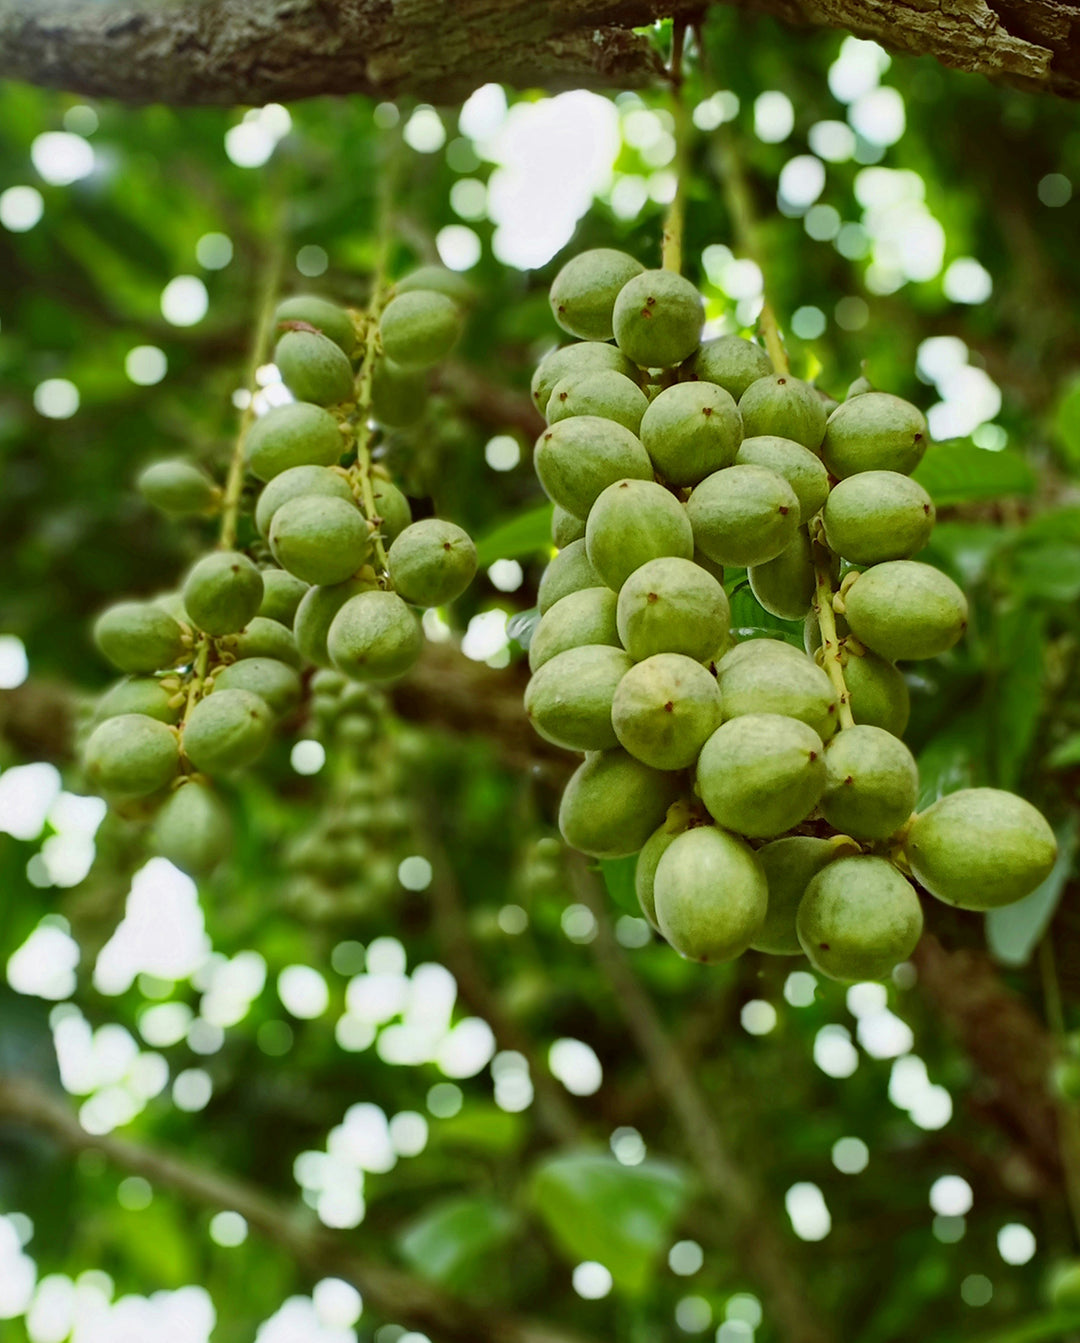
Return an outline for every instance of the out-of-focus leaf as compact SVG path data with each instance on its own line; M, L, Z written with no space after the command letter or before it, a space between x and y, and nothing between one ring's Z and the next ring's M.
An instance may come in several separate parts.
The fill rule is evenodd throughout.
M986 728L985 713L979 709L973 709L956 717L946 728L935 735L918 755L920 786L917 810L922 810L944 795L982 782L985 777L985 748Z
M608 893L615 904L625 912L640 916L640 907L637 900L634 880L637 858L636 854L625 858L601 860L599 865Z
M1062 769L1080 764L1080 732L1069 737L1051 751L1045 762L1048 767L1055 769Z
M742 575L734 582L729 578L724 587L728 588L731 608L731 625L736 637L742 639L765 636L774 638L779 635L787 642L801 648L803 644L803 623L782 620L765 611L757 601Z
M1047 1339L1057 1343L1070 1337L1080 1330L1080 1312L1073 1311L1066 1313L1052 1313L1038 1316L999 1332L970 1340L970 1343L1044 1343ZM935 1343L954 1343L954 1337L939 1336Z
M1022 457L1010 452L993 452L958 442L931 445L913 476L929 493L938 507L965 502L1033 492L1037 480L1032 469Z
M1073 461L1080 461L1080 377L1077 377L1066 386L1056 408L1054 419L1054 426L1057 437L1067 456Z
M1049 541L1018 548L1012 560L1012 581L1019 591L1044 600L1070 602L1080 596L1080 545Z
M510 559L549 554L552 550L551 529L552 508L551 504L544 504L504 521L476 541L479 567L486 567L500 558Z
M988 911L986 918L986 933L988 946L994 958L1005 965L1018 966L1027 964L1035 948L1051 921L1073 867L1077 846L1077 823L1075 817L1070 817L1057 829L1058 855L1053 868L1042 884L1023 899L1013 904Z
M1002 652L1010 659L994 686L994 724L989 736L989 753L993 761L995 781L1003 788L1015 787L1037 730L1043 703L1045 617L1028 606L1020 606L1000 621L997 639Z
M935 563L953 573L962 586L971 587L982 580L996 555L1016 536L1014 530L987 524L946 521L936 525L927 548L917 556L922 562Z
M473 1103L456 1115L440 1120L433 1141L450 1146L467 1147L496 1152L506 1152L514 1149L524 1137L524 1125L521 1115L504 1111L492 1104Z
M516 1223L513 1212L505 1206L483 1197L460 1197L436 1206L416 1220L399 1236L398 1245L403 1258L422 1276L457 1290L467 1290L484 1270L490 1253L506 1242Z

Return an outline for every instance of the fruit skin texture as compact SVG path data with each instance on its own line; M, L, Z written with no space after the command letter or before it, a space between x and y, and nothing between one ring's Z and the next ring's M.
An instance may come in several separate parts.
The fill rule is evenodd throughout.
M84 763L88 780L94 788L115 799L127 799L149 795L166 786L176 774L179 766L179 743L175 731L164 723L140 713L130 713L111 717L99 724L87 740L84 750Z
M802 951L796 929L797 910L810 881L824 866L838 856L838 847L835 841L808 836L792 836L774 840L755 851L757 858L765 874L768 886L768 907L765 920L751 944L752 949L774 955L799 955Z
M955 646L967 627L968 606L963 592L950 578L934 567L915 561L886 561L861 573L845 595L845 614L852 633L862 643L888 661L913 660L933 657Z
M587 588L605 586L588 559L585 540L581 538L562 547L545 568L538 587L538 608L542 616L562 598L571 593Z
M655 908L660 931L674 949L686 958L707 963L723 962L743 954L760 928L766 914L768 894L765 876L752 850L742 840L714 827L697 827L680 834L659 858L654 879Z
M395 295L420 290L440 293L459 304L469 304L474 296L473 289L470 283L463 275L436 264L432 264L419 267L397 280L394 286Z
M326 637L333 619L346 601L362 592L372 590L372 582L353 577L340 584L311 587L302 599L297 609L293 624L293 632L298 650L303 658L321 668L327 669L331 666Z
M673 556L649 561L632 573L619 592L617 607L617 629L623 645L634 659L639 661L659 653L680 653L697 661L705 661L717 651L726 636L730 620L730 607L726 593L720 583L693 561Z
M272 520L278 508L293 499L306 496L341 499L347 502L354 502L352 491L345 477L340 473L322 466L302 465L289 468L274 477L262 491L256 504L255 517L256 526L263 539L268 538Z
M634 570L650 560L668 556L691 559L694 547L691 525L683 505L664 487L650 480L625 479L614 483L601 492L589 513L586 525L586 551L591 564L607 585L617 592Z
M589 753L572 776L564 790L559 809L559 827L566 844L592 857L623 857L637 852L665 818L668 808L678 795L679 783L677 776L652 769L620 749Z
M355 573L368 558L371 550L370 533L365 519L352 502L318 496L302 496L290 500L277 509L270 526L270 546L275 558L282 567L307 582L322 585L339 583Z
M649 405L647 397L633 380L613 370L603 370L583 375L570 374L559 381L552 390L547 407L547 417L549 425L577 415L595 415L615 421L637 435L644 414Z
M397 294L388 304L381 315L380 327L383 349L388 358L405 369L427 367L444 359L457 341L462 324L460 311L451 298L432 290L412 290Z
M1040 812L1024 799L1003 790L977 787L948 794L915 817L904 843L904 853L916 879L933 895L947 903L966 909L985 910L1009 904L1029 894L1049 875L1057 855L1057 842L1049 825Z
M768 612L782 619L793 620L803 619L812 602L815 586L815 574L809 538L805 528L800 528L793 538L779 555L761 565L751 566L748 571L750 587L758 603Z
M263 574L245 554L232 550L211 552L196 562L186 578L183 589L183 602L193 623L202 631L214 637L234 633L242 629L257 612L262 601L264 591Z
M340 404L352 400L354 393L352 367L348 358L332 340L318 332L290 330L279 339L274 354L274 360L285 383L298 401L310 402L322 406Z
M267 482L290 468L301 466L332 466L338 462L344 450L344 442L336 418L321 406L301 400L273 408L251 425L245 441L245 451L248 467L259 479Z
M840 480L864 471L886 470L908 475L916 468L929 442L926 420L915 406L899 397L883 392L867 391L840 405L830 416L822 447L822 457L829 471Z
M332 666L356 681L392 680L405 674L418 660L423 648L423 633L417 616L396 593L372 589L349 598L333 618L327 634L327 649Z
M94 708L94 722L99 723L122 714L140 714L170 725L179 722L181 709L170 704L173 694L159 680L149 677L129 677L113 685L98 700Z
M191 780L172 792L154 820L153 841L157 851L175 865L192 876L206 875L227 856L232 847L233 829L229 808L209 786Z
M611 721L620 745L638 759L658 769L677 770L692 766L702 747L720 722L719 695L715 679L701 664L680 654L662 653L634 664L619 681L612 704Z
M423 370L404 368L384 356L378 359L373 368L371 391L371 407L374 417L385 425L392 427L406 427L417 422L424 415L426 382Z
M379 529L384 540L389 546L412 522L411 508L405 495L396 485L389 481L376 477L372 481L373 495L377 514L380 520Z
M618 348L636 364L642 367L670 368L688 358L697 349L704 320L704 308L700 294L688 280L672 271L653 270L640 273L625 284L616 298L613 314L613 331Z
M772 435L760 435L743 439L735 458L736 463L762 466L772 470L786 479L798 497L800 509L800 524L805 525L825 502L829 494L828 473L820 460L813 452L792 440Z
M624 478L652 481L653 471L650 459L639 439L623 426L597 416L575 416L551 425L536 441L534 465L542 487L551 499L578 517L585 518L597 498L606 487Z
M351 317L345 309L321 297L313 295L296 295L287 298L277 305L274 316L275 325L290 322L302 322L314 327L337 345L345 355L350 356L354 353L357 343L357 333Z
M175 459L153 463L142 470L137 478L137 488L145 499L163 512L178 517L205 513L214 508L220 498L220 490L209 476L193 464L183 459Z
M185 753L198 770L210 774L225 773L241 769L253 762L268 745L274 716L264 700L249 690L224 688L214 692L197 702L187 718L182 730L182 744Z
M230 638L227 646L237 660L252 658L273 658L299 669L301 661L292 633L279 622L260 616L252 618L240 633Z
M923 487L906 475L890 471L866 471L839 481L825 503L822 519L829 548L855 564L870 565L885 561L909 558L925 546L933 529L936 513L932 500Z
M640 850L635 867L635 892L642 911L650 925L658 932L660 931L655 908L655 875L659 860L678 836L679 830L669 829L665 821L645 843Z
M795 719L776 714L757 713L729 720L716 730L702 748L697 765L697 786L703 802L718 824L752 838L774 838L806 819L820 798L826 777L821 738L812 729Z
M751 341L734 335L725 335L703 343L689 364L689 370L697 379L719 385L737 401L751 383L772 373L772 364L766 351Z
M261 570L263 585L263 596L256 615L279 622L290 629L299 603L310 585L281 569L270 567Z
M173 617L152 603L126 602L107 608L96 620L93 632L94 642L105 658L121 671L132 673L156 671L177 664L185 648L181 627Z
M215 693L223 689L240 689L250 691L263 699L276 715L288 714L299 704L302 692L299 674L294 668L274 658L247 658L225 667L215 678Z
M392 543L387 554L388 570L395 590L407 601L418 606L429 607L440 606L458 597L470 584L477 568L477 550L470 536L458 525L436 518L430 518L408 525Z
M613 345L602 342L590 341L576 343L553 350L541 360L531 379L531 396L541 414L546 416L549 400L556 385L565 377L572 375L579 377L589 373L604 370L614 370L636 380L637 371L631 361Z
M826 672L790 646L778 645L779 652L769 646L778 641L758 640L762 647L761 653L742 653L735 659L729 653L719 662L717 670L723 716L725 721L749 714L777 714L800 720L810 727L824 740L828 740L836 729L837 713L835 693Z
M737 465L713 473L695 487L686 505L696 546L711 559L722 565L750 566L764 563L778 555L793 538L798 527L800 512L798 498L786 480L770 469L752 465Z
M616 620L617 596L609 587L593 587L571 593L554 604L541 619L533 634L528 653L530 671L534 673L553 657L570 649L587 645L605 645L621 649Z
M902 736L910 716L910 694L903 676L893 664L868 651L859 657L849 651L841 644L841 663L850 699L850 706L855 722L883 728L898 737Z
M574 541L584 539L585 533L585 521L570 513L559 505L553 505L551 532L554 545L561 550Z
M648 406L641 420L640 437L658 471L668 482L678 485L694 485L713 472L733 465L742 437L742 421L733 397L721 387L705 382L676 383L658 394Z
M614 748L619 743L612 725L612 702L619 683L633 664L623 650L605 645L584 645L556 655L544 664L530 679L524 698L525 710L534 728L544 739L569 749L588 751Z
M769 375L759 379L748 387L738 401L746 437L771 436L786 438L816 452L821 445L826 429L827 413L822 399L810 385L788 375Z
M612 319L616 298L625 284L644 270L643 265L627 253L615 249L595 248L574 256L559 271L551 286L549 297L552 312L558 325L570 334L586 340L609 341L613 334Z
M825 749L826 785L819 804L823 815L836 830L860 840L884 839L895 833L911 816L918 796L919 778L916 763L907 747L895 736L880 727L856 725L838 732Z
M911 884L886 859L870 856L842 857L824 867L810 882L797 913L798 938L813 967L830 978L847 982L882 979L912 953L922 933L923 919L919 900Z

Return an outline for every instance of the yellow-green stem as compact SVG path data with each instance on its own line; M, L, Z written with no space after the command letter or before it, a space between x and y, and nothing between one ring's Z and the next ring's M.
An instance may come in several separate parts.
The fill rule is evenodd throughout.
M356 421L355 425L356 453L355 483L359 488L363 510L368 520L375 528L373 543L378 572L385 572L387 565L385 545L377 521L379 516L371 476L371 454L372 432L370 424L372 383L374 366L379 350L379 319L385 300L382 260L373 279L372 295L365 315L364 342L362 361L356 384Z
M818 620L822 644L822 664L837 695L838 720L841 729L852 727L854 723L850 705L850 695L847 688L839 655L839 638L837 633L833 605L834 591L830 574L830 552L820 543L816 541L812 543L815 577L814 610Z
M687 29L686 21L676 20L673 27L672 53L669 74L672 86L672 109L676 150L674 164L676 188L665 218L662 237L662 268L677 273L682 271L683 238L686 208L686 185L688 178L688 159L691 121L682 90L682 60Z
M1065 1175L1066 1194L1076 1235L1080 1241L1080 1115L1074 1102L1059 1097L1056 1102L1058 1125L1058 1143ZM1047 1023L1060 1052L1064 1047L1065 1023L1064 1008L1053 949L1051 933L1048 929L1039 945L1039 963Z

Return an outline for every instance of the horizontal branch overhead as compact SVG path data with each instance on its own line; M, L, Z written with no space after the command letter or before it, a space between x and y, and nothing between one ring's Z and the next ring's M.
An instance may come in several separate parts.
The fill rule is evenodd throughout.
M638 87L656 80L662 73L649 39L633 30L663 15L696 13L709 6L695 0L449 0L0 0L0 77L133 103L256 105L326 94L360 93L382 98L412 95L440 103L457 101L487 81L521 87ZM894 50L935 56L947 65L1034 90L1080 97L1080 4L1057 0L719 0L752 13L773 15L793 24L848 30Z

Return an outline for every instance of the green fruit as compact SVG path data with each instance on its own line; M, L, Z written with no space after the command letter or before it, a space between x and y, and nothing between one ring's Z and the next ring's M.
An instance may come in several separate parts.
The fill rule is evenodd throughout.
M760 652L753 655L745 653L729 662L730 654L725 655L717 669L723 715L726 720L749 714L781 715L797 719L809 726L825 741L835 732L837 717L836 695L826 673L796 649L771 640L759 640ZM733 653L750 646L741 644Z
M649 457L639 439L623 426L597 416L577 416L552 424L537 440L533 464L542 487L550 498L576 516L586 518L596 499L606 487L623 478L653 481L653 471Z
M622 644L637 662L659 653L679 653L701 662L711 657L725 640L730 622L730 608L727 596L719 582L693 561L674 557L665 557L647 562L632 573L619 592L617 607L617 628Z
M218 795L205 784L189 781L171 793L156 817L153 828L153 842L159 854L190 875L198 877L207 874L230 853L233 840L233 829L230 811Z
M932 566L915 561L884 562L860 573L845 595L845 614L852 633L859 641L888 661L923 659L937 656L955 645L967 627L968 607L963 592L951 579Z
M565 596L580 590L605 585L588 560L585 539L570 543L561 549L545 568L538 587L538 607L542 616Z
M353 504L354 496L348 481L343 473L320 466L306 465L290 468L277 475L263 489L256 504L255 517L256 527L263 538L267 539L274 514L284 504L295 498L310 496L341 499Z
M96 620L93 631L93 638L101 654L118 669L127 672L151 672L174 666L183 658L187 649L182 629L174 618L156 605L144 602L125 602L109 607Z
M818 451L825 433L827 416L824 402L812 386L788 375L768 375L751 384L741 396L738 403L746 437L775 436L791 440L812 451Z
M793 645L787 642L778 635L765 633L760 635L742 639L727 651L717 665L717 674L722 676L746 661L758 658L791 657L801 666L806 660L803 653Z
M352 356L358 343L356 328L350 314L343 308L323 298L312 295L296 295L284 300L277 306L274 316L275 327L279 330L284 323L301 322L313 327L335 343L345 355Z
M770 614L784 620L802 620L813 602L816 579L810 541L805 528L799 528L794 537L779 555L763 564L749 567L748 576L751 590L758 603Z
M379 358L373 368L370 398L372 413L377 420L390 427L405 427L416 423L423 415L425 408L426 378L422 370L403 368L384 356Z
M616 619L617 596L609 587L591 587L567 594L547 610L534 631L528 652L530 671L534 673L550 659L570 649L590 645L605 645L621 649Z
M697 379L720 386L737 401L752 383L772 373L773 367L767 352L752 341L733 335L725 335L703 343L689 365L690 372Z
M807 818L821 796L826 777L821 737L803 722L774 713L763 712L744 715L723 723L704 744L697 765L697 786L703 802L717 823L740 834L758 838L770 838L781 834Z
M767 435L743 439L735 458L736 463L755 465L771 469L788 481L799 500L800 512L799 524L805 525L824 504L829 494L828 474L820 459L811 451L790 439Z
M476 545L464 530L452 523L431 517L407 526L389 548L387 556L388 572L394 588L407 602L424 607L440 606L460 596L470 584L477 568Z
M841 479L866 471L890 471L908 475L916 468L928 444L927 423L921 412L912 404L888 393L867 391L839 406L830 416L822 447L822 457L831 474Z
M316 496L301 496L285 502L274 513L269 536L271 549L278 563L295 576L309 583L323 585L339 583L355 573L369 558L371 551L371 536L367 522L354 503L332 497Z
M273 620L291 628L297 607L309 587L307 583L282 569L268 567L261 570L263 585L263 597L257 613L259 617Z
M589 753L569 781L562 796L559 812L559 827L566 844L593 857L621 857L636 853L664 819L668 808L678 795L679 781L677 776L650 768L620 749Z
M262 616L255 616L238 635L230 637L226 646L236 660L252 658L271 658L299 668L301 660L292 632L278 621Z
M216 693L224 689L239 689L249 691L261 697L276 715L285 716L298 706L302 694L299 673L291 666L272 658L251 657L234 663L224 668L215 678L214 689Z
M650 924L656 931L660 931L656 913L654 887L656 870L660 859L681 832L677 829L669 829L666 823L657 829L641 848L635 866L635 890L641 910Z
M269 481L292 468L303 467L325 467L337 464L343 453L345 445L337 419L321 406L301 400L272 408L254 421L247 433L244 448L248 467L260 480Z
M604 370L583 375L571 374L556 383L547 403L547 417L549 425L578 415L593 415L619 423L636 435L649 402L644 393L633 380L614 370Z
M420 621L397 593L372 589L348 598L333 618L327 636L327 648L331 663L345 675L357 681L390 680L402 676L416 663L424 646Z
M585 521L557 505L553 505L551 532L554 545L560 550L577 540L585 539Z
M720 722L719 695L715 679L700 663L680 654L661 653L632 665L617 686L611 708L611 722L620 745L636 758L658 769L677 770L692 766L703 746Z
M800 508L794 490L784 478L768 468L751 465L737 465L713 473L695 487L686 505L696 546L716 563L743 566L762 564L778 555L793 540L799 524Z
M862 375L852 381L849 386L844 400L850 400L857 396L873 391L873 385L866 376Z
M95 724L120 715L131 714L143 715L168 724L174 724L179 721L181 710L179 705L174 706L172 702L177 691L168 689L161 681L151 677L129 677L113 685L100 698L95 705L93 717Z
M175 776L179 767L179 744L175 731L165 723L140 713L125 713L107 719L94 729L84 747L84 764L88 781L94 789L120 800L150 795L166 786Z
M719 829L707 826L687 830L665 849L657 865L654 882L655 909L661 933L676 951L688 959L709 963L726 961L741 955L750 945L766 915L768 893L765 877L752 850L743 841Z
M797 930L800 943L814 968L829 978L850 982L885 979L897 964L909 958L922 934L923 918L920 903L912 886L886 859L870 856L841 857L824 867L809 883L797 913Z
M466 305L472 301L473 291L471 284L463 275L438 265L427 265L418 268L396 281L394 287L395 295L417 291L433 291L444 295L459 304Z
M557 654L542 665L529 681L524 698L525 712L535 729L544 739L569 749L586 751L610 749L619 744L612 723L612 705L615 692L622 678L633 664L625 651L606 645L585 645Z
M352 366L348 358L334 341L318 332L290 330L280 338L274 351L274 361L284 382L297 401L313 403L318 406L337 405L354 400L354 383Z
M238 632L257 613L263 598L264 586L261 572L247 556L237 551L228 550L211 552L198 561L189 572L183 586L183 602L192 622L207 635L219 636Z
M416 289L398 293L386 306L379 321L383 349L387 357L404 368L423 368L439 362L450 352L460 335L462 320L459 308L450 297L431 289Z
M615 340L620 350L637 365L648 368L670 368L680 363L697 349L704 320L704 309L701 296L690 281L670 270L642 271L621 288L615 302L612 321Z
M933 529L936 513L932 500L923 487L909 477L892 471L866 471L840 481L832 490L825 505L822 518L829 547L855 565L871 565L884 561L909 558L925 546Z
M589 513L586 526L586 550L592 566L608 586L618 591L633 571L651 560L666 557L690 559L693 553L693 534L684 506L664 487L652 481L629 479L617 481L601 492Z
M184 723L181 738L184 752L196 769L209 774L225 773L241 769L250 764L262 753L270 739L273 717L271 710L261 697L248 690L227 688L214 691L196 703Z
M904 853L915 877L934 897L965 909L984 910L1010 904L1026 896L1044 881L1054 866L1058 844L1048 823L1036 807L1010 792L989 788L976 788L950 793L916 816L905 840Z
M221 491L210 477L194 464L182 459L155 462L142 470L137 478L137 488L145 500L165 513L174 516L188 516L211 512L220 501Z
M644 268L634 257L615 249L597 248L582 253L570 259L557 274L551 286L549 300L556 323L570 334L586 340L606 341L611 339L613 332L613 310L618 294L629 280L643 272Z
M843 674L848 691L851 711L856 723L882 728L898 737L902 736L910 716L910 694L903 676L893 664L868 651L858 657L841 643L841 658Z
M540 413L546 417L549 400L557 383L567 376L581 377L587 374L611 369L636 380L637 370L630 360L611 344L590 341L577 343L555 349L543 358L534 373L531 383L532 398Z
M707 382L683 382L665 389L650 403L641 420L641 439L659 474L672 485L694 485L710 474L734 463L742 436L742 421L734 399L722 388Z
M857 725L838 732L825 749L826 782L819 806L826 820L838 831L861 840L886 839L900 829L912 815L918 795L919 779L916 763L908 748L895 736L881 727Z
M404 493L392 482L377 477L372 480L373 494L379 522L379 530L386 543L391 544L412 522L411 508Z
M768 884L768 907L765 920L750 946L755 950L774 955L799 955L802 950L796 930L797 911L810 880L827 864L837 857L838 850L835 842L809 836L793 836L775 840L757 849L756 855Z

